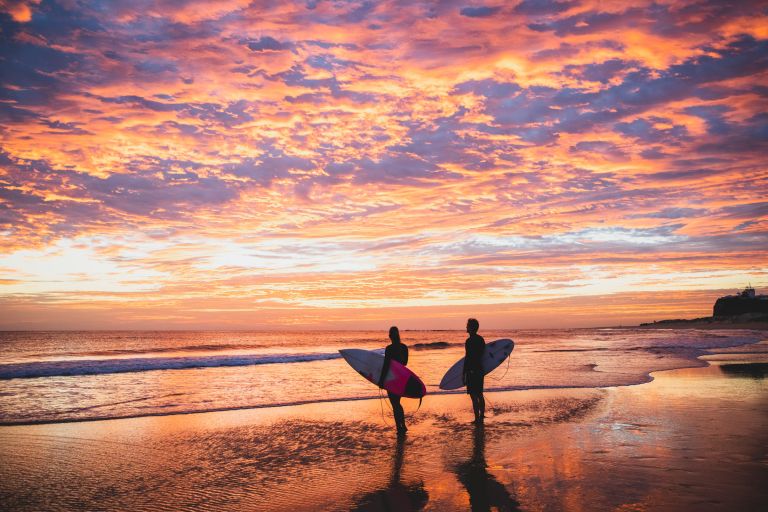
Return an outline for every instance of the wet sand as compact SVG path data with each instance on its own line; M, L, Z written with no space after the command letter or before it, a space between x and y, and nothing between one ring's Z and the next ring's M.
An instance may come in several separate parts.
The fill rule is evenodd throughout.
M6 510L613 510L759 510L768 498L768 354L729 354L705 357L713 366L658 372L653 382L635 386L598 389L530 390L487 394L490 414L483 429L471 424L471 409L467 395L428 396L418 412L416 400L405 403L410 430L404 443L397 441L386 401L373 400L302 405L292 407L48 425L0 427L0 502Z

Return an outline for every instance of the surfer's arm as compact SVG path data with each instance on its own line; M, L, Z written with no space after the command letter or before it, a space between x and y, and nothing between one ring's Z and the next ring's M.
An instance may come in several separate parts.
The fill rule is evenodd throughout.
M464 383L466 383L468 374L477 370L479 366L480 358L478 352L478 347L473 345L468 342L465 349L465 355L463 368L462 372Z
M470 356L469 344L469 340L468 338L465 342L465 351L464 358L462 366L462 381L466 383L467 362Z

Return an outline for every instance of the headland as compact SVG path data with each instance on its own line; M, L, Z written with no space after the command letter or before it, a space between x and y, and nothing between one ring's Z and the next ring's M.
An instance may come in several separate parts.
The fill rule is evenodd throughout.
M749 286L734 295L719 297L713 306L713 315L708 317L702 317L691 319L671 319L639 324L641 328L657 328L736 329L747 329L768 330L768 295L757 295L753 287Z

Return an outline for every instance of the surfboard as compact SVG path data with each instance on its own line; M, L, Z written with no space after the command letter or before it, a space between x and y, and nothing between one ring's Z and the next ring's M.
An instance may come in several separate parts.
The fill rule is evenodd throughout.
M499 366L510 354L514 348L514 341L510 339L499 339L486 344L481 364L485 374L489 373ZM448 390L457 389L465 385L463 377L464 356L446 372L439 385L440 389Z
M426 393L426 387L419 377L409 369L396 361L392 360L387 374L384 380L384 389L402 397L415 398L422 398ZM376 352L359 349L341 349L340 353L349 365L370 382L377 385L384 363L384 356Z

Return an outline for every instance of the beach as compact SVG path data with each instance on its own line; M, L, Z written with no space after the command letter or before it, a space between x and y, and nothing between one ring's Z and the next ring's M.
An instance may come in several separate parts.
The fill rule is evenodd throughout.
M419 408L418 400L403 400L410 430L404 441L397 441L387 400L371 399L320 402L290 406L104 420L0 427L0 500L8 510L674 510L758 510L768 498L768 431L768 345L760 343L729 348L701 357L710 365L654 372L652 382L622 386L516 390L487 393L488 413L484 428L473 425L469 398L463 394L427 395Z

